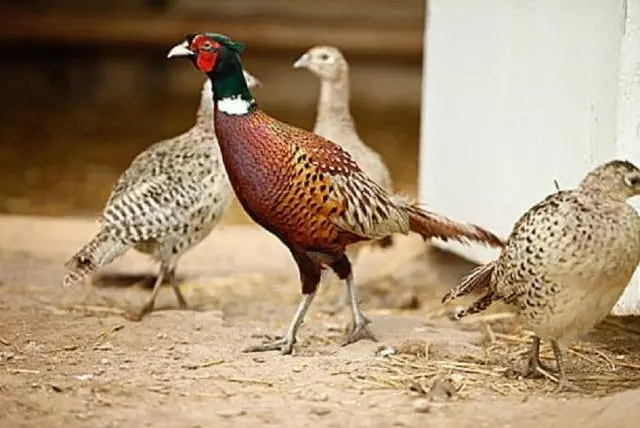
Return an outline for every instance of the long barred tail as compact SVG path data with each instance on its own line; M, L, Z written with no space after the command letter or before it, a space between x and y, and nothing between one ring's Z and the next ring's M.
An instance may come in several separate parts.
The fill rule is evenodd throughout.
M480 298L474 302L469 306L465 309L461 310L454 314L454 319L460 319L469 315L481 312L488 308L493 302L499 299L497 295L491 290L489 290Z
M103 266L109 263L126 252L129 247L120 240L105 231L101 231L87 244L81 248L78 252L67 261L64 265L67 271L63 280L63 286L69 286L80 281L86 277L94 273Z
M489 231L476 225L458 222L436 213L424 210L414 204L405 208L410 216L410 230L421 235L426 239L433 238L438 238L445 241L454 240L464 243L470 241L484 243L494 247L504 247L504 241Z
M469 272L456 287L447 292L442 299L442 303L446 304L459 297L467 295L475 290L482 289L489 289L491 284L491 278L497 262L493 261L486 264L478 266Z
M473 290L484 289L485 294L465 309L457 312L454 316L457 319L483 311L491 305L494 301L500 299L491 287L491 280L496 264L496 260L492 262L476 267L462 279L458 286L457 286L445 294L442 299L442 303L446 304L459 297L470 294Z

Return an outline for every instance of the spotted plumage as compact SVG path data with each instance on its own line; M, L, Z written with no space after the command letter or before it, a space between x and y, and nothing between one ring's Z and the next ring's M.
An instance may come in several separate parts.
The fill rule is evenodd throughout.
M70 285L95 272L132 248L149 255L160 264L160 271L156 281L151 299L134 318L139 319L146 313L152 310L159 287L166 278L170 281L181 307L187 306L175 278L175 270L180 257L208 236L227 210L233 197L214 132L212 90L211 82L207 79L203 86L196 124L184 134L156 143L137 156L116 182L98 222L100 230L94 239L76 253L65 265L68 271L63 280L63 285ZM260 83L252 76L247 74L249 84L254 86Z
M484 290L484 296L457 315L461 317L484 310L495 300L501 300L514 306L520 320L537 335L529 359L528 372L537 372L542 366L538 355L539 339L551 340L561 375L560 389L567 386L560 350L558 343L584 334L608 315L630 280L640 260L640 216L625 200L640 193L640 170L630 162L614 160L596 168L586 176L577 189L556 192L534 206L517 221L498 259L475 269L453 290L443 297L445 303L474 290Z
M172 49L168 56L186 56L213 81L215 109L215 125L223 160L237 198L252 219L279 238L289 249L299 268L303 297L284 338L247 349L253 351L280 349L284 353L292 352L298 329L314 297L323 268L330 268L347 284L351 306L353 325L345 343L350 343L370 334L366 328L368 321L360 310L349 259L345 252L347 246L362 241L382 238L395 233L417 232L426 238L436 237L464 241L473 241L499 246L503 244L499 238L478 226L456 222L420 208L415 204L386 192L363 172L349 153L338 145L317 135L277 120L260 109L251 94L240 70L239 43L230 43L228 37L211 33L188 36L186 40ZM227 109L224 100L241 100L234 109Z

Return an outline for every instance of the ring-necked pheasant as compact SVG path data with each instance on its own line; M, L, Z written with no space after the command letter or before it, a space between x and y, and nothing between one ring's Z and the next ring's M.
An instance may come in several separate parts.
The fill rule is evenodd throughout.
M293 68L306 68L319 77L321 82L320 93L318 99L316 120L313 132L328 140L338 144L350 154L366 175L387 192L393 192L393 185L389 171L382 158L377 152L363 142L359 136L349 106L350 91L349 80L349 65L341 51L333 46L315 46L310 49L294 62ZM329 313L336 313L348 304L348 291L346 287L334 307L329 309ZM354 265L363 246L359 244L355 244L347 248L347 255ZM393 246L392 235L373 242L383 248Z
M214 130L212 89L211 82L208 78L203 85L196 123L190 130L176 137L155 143L137 156L116 182L99 220L100 232L64 264L67 271L62 284L68 286L87 277L122 255L132 247L141 252L149 255L161 265L150 299L139 312L128 314L129 318L139 320L153 309L157 293L164 280L169 280L181 308L186 308L187 304L176 281L175 272L180 257L208 236L225 213L234 197L221 158ZM257 86L261 83L253 76L244 72L249 86Z
M299 269L302 289L302 299L285 336L276 340L250 347L246 351L280 350L285 355L292 352L297 332L314 298L323 268L330 268L348 285L353 326L344 343L350 343L370 334L366 326L368 321L360 310L350 262L344 251L348 245L363 241L381 239L394 233L417 232L425 238L453 239L465 242L469 240L502 247L501 239L478 226L460 223L424 210L402 198L387 193L362 171L348 153L335 144L317 135L274 119L259 108L243 77L240 56L244 46L224 35L213 33L189 34L169 52L168 57L188 57L198 69L207 75L213 82L216 130L223 160L236 196L252 219L279 238L289 249Z
M567 381L559 342L584 334L608 315L630 280L640 260L640 216L626 200L640 193L640 170L630 162L614 160L596 168L585 177L577 189L556 192L533 207L518 220L498 259L471 271L458 286L443 297L444 304L474 290L485 290L485 294L468 308L457 314L458 318L484 310L496 299L515 305L520 320L536 334L531 349L525 374L535 374L552 370L542 364L539 358L540 339L551 340L560 375L558 391L571 386Z

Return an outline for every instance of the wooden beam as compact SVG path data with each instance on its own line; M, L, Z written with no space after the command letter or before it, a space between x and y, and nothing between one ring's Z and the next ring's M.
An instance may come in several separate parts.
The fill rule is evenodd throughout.
M212 31L224 33L247 44L247 54L272 51L298 52L316 44L332 44L338 46L350 55L404 58L408 60L419 60L422 56L423 32L423 20L420 15L408 22L368 20L359 23L351 19L289 19L248 16L187 16L180 14L155 14L133 15L129 14L75 15L56 13L47 14L0 9L0 44L16 44L34 42L40 45L76 45L133 48L147 48L168 49L183 38L187 32Z

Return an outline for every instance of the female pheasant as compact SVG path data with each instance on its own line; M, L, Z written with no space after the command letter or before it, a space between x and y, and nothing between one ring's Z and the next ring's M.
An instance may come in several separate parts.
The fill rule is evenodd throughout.
M417 232L425 238L437 237L442 239L471 240L502 247L502 239L477 226L459 223L420 208L416 205L386 192L367 176L340 146L312 133L276 120L260 109L250 92L242 73L240 56L244 46L224 35L213 33L189 34L169 52L168 58L181 56L190 58L196 67L210 78L213 84L215 111L215 126L224 163L237 198L251 218L282 241L288 247L299 269L301 281L302 299L285 336L276 340L250 347L246 351L280 350L284 355L292 352L298 329L314 298L323 268L331 268L348 286L353 324L344 344L351 343L369 334L366 327L369 322L360 310L350 262L344 251L348 245L367 240L378 240L395 233Z
M293 68L306 68L319 77L321 81L320 94L318 100L316 121L314 127L313 132L328 140L338 144L350 154L365 174L386 191L393 192L393 185L389 171L380 154L364 143L358 134L350 111L349 100L350 95L349 80L349 65L341 51L333 46L314 46L295 61ZM329 313L336 313L348 304L348 292L346 287L334 307L329 309ZM356 244L347 249L347 254L354 265L363 245ZM373 242L382 248L390 247L393 243L392 236Z
M444 304L474 290L483 290L485 294L468 308L456 314L458 318L484 310L496 299L514 305L521 321L536 334L531 349L525 374L533 374L553 370L544 366L539 358L540 339L551 340L560 374L558 391L571 387L566 378L559 342L584 334L608 315L630 280L640 260L640 216L626 200L640 193L640 170L630 162L615 160L598 166L584 178L577 189L556 192L534 206L517 221L498 259L471 271L456 288L447 293L443 299Z
M208 236L220 220L232 201L233 195L220 155L213 126L213 106L211 82L208 78L203 85L196 123L190 130L176 137L155 143L136 157L116 182L99 221L100 231L92 240L78 251L65 265L67 271L62 284L68 286L85 278L119 257L132 247L141 252L150 255L160 263L160 270L155 282L151 298L139 312L127 314L132 320L139 320L153 309L157 293L164 280L169 279L181 308L187 307L175 277L175 270L180 257ZM261 83L253 76L245 72L249 86L257 86Z

